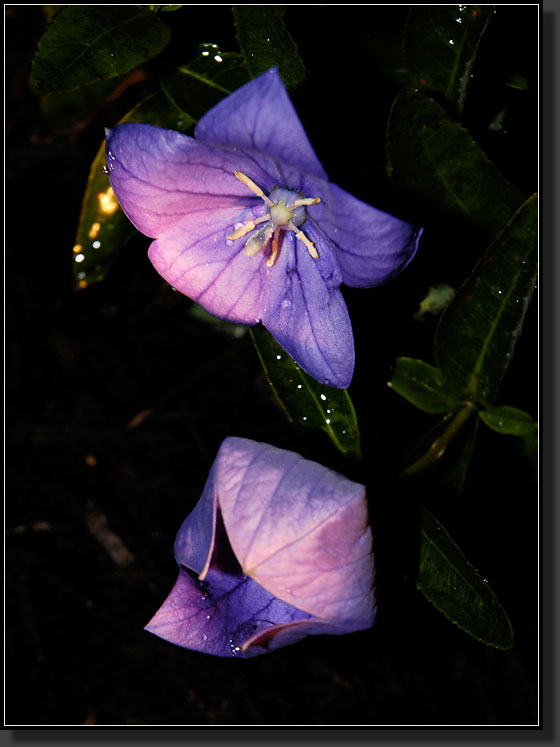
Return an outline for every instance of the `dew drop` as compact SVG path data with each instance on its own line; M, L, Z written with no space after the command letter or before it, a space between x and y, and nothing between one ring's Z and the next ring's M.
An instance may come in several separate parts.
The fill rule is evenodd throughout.
M449 42L450 45L454 45L454 40L450 39Z
M305 416L303 416L302 419L303 421L307 421L307 417Z
M205 617L206 620L210 620L211 619L211 615L207 614Z
M300 384L298 384L297 387L298 389L302 389L302 385Z
M202 634L202 638L204 641L208 640L208 635L204 634Z
M228 246L232 246L233 245L233 241L231 239L227 239L226 241L226 245Z
M327 418L325 421L325 422L328 426L331 422L330 418Z
M94 249L96 249L100 248L101 244L101 242L96 240L97 241L92 242L92 245Z
M276 357L277 360L281 360L281 356L282 357L279 353Z
M320 395L320 398L324 401L326 401L327 397L322 392Z
M106 165L103 165L101 170L103 174L108 174L109 172L109 171Z

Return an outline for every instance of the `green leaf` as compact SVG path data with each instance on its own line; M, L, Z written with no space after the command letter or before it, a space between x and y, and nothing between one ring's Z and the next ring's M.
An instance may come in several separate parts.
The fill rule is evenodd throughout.
M110 184L105 165L105 141L103 141L92 164L84 196L75 240L73 270L76 289L81 289L104 279L108 270L128 240L136 231L119 206ZM182 131L187 130L194 122L170 104L168 100L161 91L149 97L129 112L120 122L143 122Z
M159 79L162 89L174 106L182 110L196 121L222 99L248 81L250 77L241 54L221 51L216 43L199 44L199 53L191 62L165 74Z
M468 634L489 646L505 650L512 648L514 640L511 623L505 611L492 590L474 567L466 558L441 524L427 509L422 508L421 519L421 538L419 572L416 586L431 603L451 621Z
M42 114L59 130L70 128L78 132L82 122L86 125L116 91L123 81L122 76L110 80L102 81L76 89L59 93L46 95L41 97L40 104Z
M450 386L476 402L489 406L494 400L509 362L516 339L519 333L529 299L534 289L537 267L538 200L535 194L518 210L503 233L489 249L443 314L436 330L435 351L436 362Z
M130 5L126 6L112 5L72 5L64 8L57 14L40 40L32 65L30 84L34 91L41 94L73 89L83 85L121 75L128 72L161 52L170 40L171 32L155 13L145 7Z
M462 226L475 227L488 242L497 237L504 228L512 214L523 202L521 195L499 172L464 128L456 122L446 110L431 98L422 94L407 91L398 95L393 104L388 126L388 154L390 162L389 171L394 187L416 203L419 209L427 210L432 221L439 217L454 221L456 230L460 231Z
M278 7L270 5L234 5L233 10L237 39L252 79L273 67L278 67L282 80L288 89L298 86L305 78L305 67L295 43L287 30Z
M249 328L245 325L232 323L214 316L207 311L201 306L193 302L189 308L188 315L194 319L210 326L216 331L226 336L238 339L244 337L247 333Z
M334 445L341 453L359 459L361 455L359 427L352 401L347 390L333 388L320 383L304 372L263 327L259 325L251 328L252 338L271 387L277 399L290 421L307 426L319 428L325 431Z
M466 92L476 51L482 35L494 12L493 5L413 5L409 11L404 38L405 53L413 87L439 94L452 103L460 113L463 109Z
M461 402L455 393L449 389L441 372L436 368L420 360L405 357L401 357L396 360L393 375L388 384L392 389L423 411L431 413L445 413L461 408Z
M489 407L479 412L480 419L493 430L503 434L521 436L529 436L537 432L538 426L537 422L526 412L510 406L498 406L496 407Z

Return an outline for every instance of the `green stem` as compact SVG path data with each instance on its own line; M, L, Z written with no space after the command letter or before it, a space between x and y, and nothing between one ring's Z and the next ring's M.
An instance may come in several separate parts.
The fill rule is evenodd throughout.
M415 475L428 467L442 457L451 441L473 412L475 412L475 406L471 403L467 403L464 408L457 413L443 433L443 434L436 438L422 457L411 465L403 470L401 474L407 476Z

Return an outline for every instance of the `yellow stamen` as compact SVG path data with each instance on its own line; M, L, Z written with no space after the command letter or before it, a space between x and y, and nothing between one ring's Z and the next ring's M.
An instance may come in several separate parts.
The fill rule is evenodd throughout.
M270 216L267 214L260 217L255 220L251 220L239 228L227 237L227 240L234 240L242 237L254 229L256 225L270 219Z
M290 230L295 230L295 234L296 238L302 241L306 247L309 253L314 259L318 259L319 255L315 246L313 242L311 242L303 232L294 227Z
M302 206L314 205L321 202L321 198L315 197L317 198L303 198L295 201L288 206L290 208L296 208Z
M271 208L274 204L270 199L257 184L246 175L242 172L235 170L234 173L235 177L243 183L253 191L255 195L262 199Z
M280 225L277 225L274 231L272 243L272 251L270 257L267 259L266 264L267 267L271 267L275 264L278 254L278 244L279 234L281 227Z

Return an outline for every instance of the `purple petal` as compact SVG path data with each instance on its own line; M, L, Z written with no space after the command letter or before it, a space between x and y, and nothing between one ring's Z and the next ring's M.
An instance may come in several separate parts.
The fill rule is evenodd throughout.
M414 256L422 231L419 227L412 225L362 202L334 184L329 184L330 193L329 198L314 208L313 219L306 228L306 232L312 241L320 241L321 231L334 245L342 274L342 281L347 285L355 287L370 287L384 283L404 269Z
M195 572L203 580L208 571L215 542L217 521L216 478L216 462L211 469L201 497L193 510L183 523L175 539L174 550L177 563Z
M160 237L185 216L190 216L214 210L240 209L261 202L255 195L247 195L248 189L234 175L234 169L244 170L265 187L273 186L270 177L252 161L239 154L206 146L183 134L149 125L128 123L109 131L106 148L110 182L121 207L131 221L142 233L153 238Z
M310 616L275 598L251 579L225 573L218 570L210 570L204 583L197 581L196 577L181 567L177 582L163 604L144 629L176 645L217 656L244 656L252 636L269 631L269 637L275 637L274 625L288 625Z
M220 102L199 120L195 130L196 139L203 142L234 146L265 153L282 162L324 179L327 177L308 139L284 87L277 69L273 68L245 85Z
M220 507L231 546L244 572L277 597L327 622L354 630L371 627L374 619L373 567L372 544L364 487L294 453L244 439L228 438L222 444L216 462Z
M210 568L203 581L181 565L178 579L171 592L145 629L176 645L222 657L234 656L243 657L255 656L292 643L308 634L329 633L341 634L347 631L312 618L309 614L276 598L252 579L243 574L228 542L219 513L216 525L216 539ZM191 540L196 542L196 536L191 535ZM179 534L185 534L184 525Z
M246 236L229 242L226 237L233 231L234 225L245 220L249 212L236 208L202 210L186 217L151 244L148 255L153 265L166 281L182 293L200 304L210 313L233 322L254 324L260 320L263 309L271 292L274 296L278 292L271 288L271 281L263 270L265 259L264 253L250 258L244 251Z
M262 322L278 342L306 372L324 384L340 388L347 388L351 382L354 365L354 345L351 324L345 302L339 289L340 273L330 245L320 235L315 243L320 259L313 259L304 244L291 233L284 237L277 265L272 269L284 277L284 282L275 298L271 296L269 304L262 314Z

